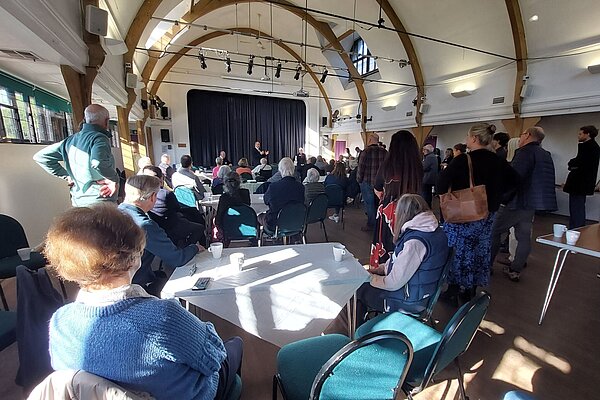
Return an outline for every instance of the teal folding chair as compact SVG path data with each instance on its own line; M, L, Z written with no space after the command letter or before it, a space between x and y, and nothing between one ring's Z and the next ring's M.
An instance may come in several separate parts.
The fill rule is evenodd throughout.
M311 201L309 205L307 210L306 217L305 226L303 234L305 240L307 231L309 225L315 223L320 223L325 235L325 241L328 242L328 238L324 221L327 217L328 199L326 194L320 194Z
M277 358L277 372L273 380L273 400L277 400L278 391L282 393L284 400L304 400L308 399L337 400L371 399L376 400L395 399L398 391L400 390L412 360L413 352L411 343L402 333L391 331L382 331L366 335L359 339L352 341L344 335L335 334L306 339L284 346L279 352Z
M292 202L283 207L278 214L275 230L271 232L267 226L263 226L261 231L260 242L262 245L265 233L268 238L274 240L282 239L285 246L287 243L287 238L293 236L298 235L302 236L303 243L307 244L303 235L306 213L306 207L303 203L297 202Z
M455 314L441 333L426 324L400 312L386 313L368 321L359 327L356 332L356 337L359 338L376 332L393 330L404 333L413 345L414 351L414 358L402 388L409 398L425 389L436 375L454 361L458 371L459 388L462 400L468 400L465 391L462 372L457 358L466 351L474 337L477 330L487 311L490 300L490 295L483 291L468 303L464 304Z
M185 207L198 208L197 201L197 197L193 189L185 186L179 186L175 187L174 192L176 197L179 203Z
M223 223L222 230L225 241L246 240L259 239L259 226L256 213L249 205L238 205L228 208L223 218L222 225Z

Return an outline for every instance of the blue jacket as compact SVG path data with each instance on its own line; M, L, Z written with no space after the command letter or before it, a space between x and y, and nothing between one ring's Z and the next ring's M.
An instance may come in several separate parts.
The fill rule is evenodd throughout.
M404 287L396 291L388 293L387 304L393 309L401 309L407 312L414 313L420 313L426 308L431 296L435 294L438 286L438 282L442 273L449 253L448 240L446 235L440 226L434 232L423 232L418 230L408 229L399 237L394 253L398 254L403 249L404 245L408 240L416 239L422 242L425 246L427 251L423 260L417 270ZM399 304L394 305L395 301Z
M266 217L267 224L270 229L275 227L278 214L283 207L289 203L296 202L304 203L304 186L293 177L287 176L276 182L270 184L264 196L264 203L269 206Z
M87 206L100 201L117 201L117 190L111 198L102 198L99 193L101 185L95 182L106 179L119 183L119 178L116 171L114 158L112 154L110 141L111 133L94 124L83 124L82 130L58 143L50 145L36 153L33 158L44 170L53 175L65 179L70 176L74 183L71 189L72 203L76 207ZM59 162L64 162L64 168Z
M557 210L557 205L555 187L555 170L552 158L549 152L543 149L539 142L531 142L520 148L516 152L511 164L512 168L518 173L520 179L516 190L516 194L508 204L509 209L531 210L542 211L553 211Z
M163 229L155 222L141 209L134 205L123 203L117 207L124 213L129 215L133 218L134 222L144 230L146 235L146 245L142 256L140 269L137 271L133 279L133 283L143 285L155 281L155 276L151 266L154 257L157 256L167 265L171 267L179 267L186 264L189 261L198 253L198 247L194 244L181 249L177 248L169 238Z

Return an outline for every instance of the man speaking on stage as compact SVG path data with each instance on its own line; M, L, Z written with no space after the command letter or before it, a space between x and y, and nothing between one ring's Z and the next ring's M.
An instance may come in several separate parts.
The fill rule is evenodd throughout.
M263 158L268 158L269 151L267 150L261 150L261 144L258 140L257 142L256 140L254 149L252 151L252 166L255 166L260 165L260 159Z

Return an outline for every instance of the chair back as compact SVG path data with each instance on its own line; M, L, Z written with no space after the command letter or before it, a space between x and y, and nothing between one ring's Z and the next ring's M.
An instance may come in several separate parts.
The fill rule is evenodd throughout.
M292 202L283 207L278 214L275 235L277 237L290 236L303 233L306 214L306 207L303 203L297 202Z
M197 208L196 197L192 188L180 185L175 188L174 191L176 197L179 203L184 206L195 208Z
M270 182L265 182L258 186L254 192L254 194L265 194L270 184Z
M390 330L374 332L349 343L332 356L323 366L315 378L313 382L309 399L313 400L322 399L332 400L351 399L395 399L398 392L402 386L413 358L413 347L405 335L399 332Z
M259 175L266 179L267 179L271 178L273 173L272 169L266 170L267 169L263 169L259 171Z
M242 182L245 182L249 180L252 180L253 178L252 174L247 172L242 172L244 173L240 174L240 179L241 177Z
M259 232L256 212L249 205L239 205L228 208L223 218L223 225L222 229L224 237L229 240L242 240L254 238L258 238Z
M214 194L218 195L223 194L224 190L224 184L223 183L216 185L211 188L212 194Z
M17 255L17 249L29 247L29 245L23 228L17 220L7 215L0 214L0 259Z
M306 216L306 225L322 221L326 218L327 214L328 199L326 194L320 194L312 200L309 205Z
M16 334L17 316L16 312L4 311L0 311L0 351L13 344L16 340Z
M343 208L345 205L345 196L344 189L340 185L333 184L325 186L325 192L328 198L328 208L338 207Z
M445 328L442 334L442 337L436 348L423 376L423 380L420 387L425 389L433 376L443 369L455 359L467 350L474 337L476 332L486 313L490 302L490 296L487 292L482 291L468 303L464 304L454 315Z
M430 320L433 312L434 307L438 300L441 293L442 287L446 281L448 273L454 259L455 252L454 248L450 248L449 250L447 259L437 284L437 288L433 296L430 297L427 307L420 316L422 320L426 322Z

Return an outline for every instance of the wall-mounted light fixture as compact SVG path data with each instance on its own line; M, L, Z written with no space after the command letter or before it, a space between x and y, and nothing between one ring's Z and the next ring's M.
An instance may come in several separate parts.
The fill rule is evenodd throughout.
M296 69L296 71L294 76L294 80L299 80L300 77L301 67L299 64Z
M325 83L326 77L327 79L328 71L325 67L325 69L323 71L322 75L320 79L320 81L321 83Z
M230 57L227 57L225 61L226 71L228 73L232 72L231 71L231 61Z
M588 71L592 74L596 74L600 73L600 64L597 64L593 65L589 65L587 68Z
M451 92L451 95L456 98L465 97L470 95L475 91L473 90L459 90L461 91L457 91Z
M281 62L278 62L276 69L275 76L274 74L275 78L280 78L280 77L282 66Z
M247 72L248 75L252 75L252 74L254 59L255 56L253 55L252 54L249 58Z
M201 64L201 68L204 69L208 68L207 67L207 65L205 61L205 57L203 53L199 53L199 59Z

